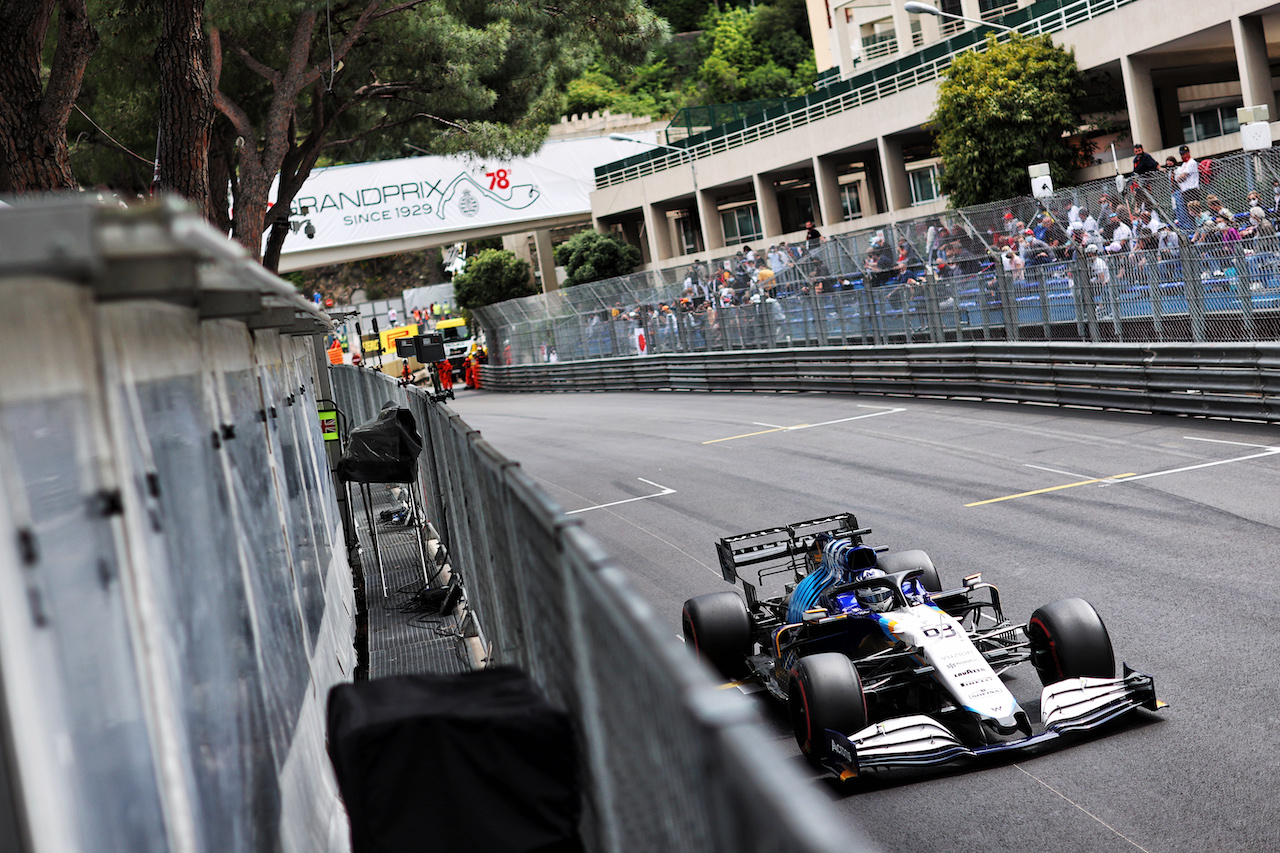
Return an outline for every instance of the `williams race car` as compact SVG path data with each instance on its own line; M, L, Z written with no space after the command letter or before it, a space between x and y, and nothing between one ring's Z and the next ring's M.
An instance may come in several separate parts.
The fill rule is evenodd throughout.
M1101 618L1090 604L1079 598L1058 600L1036 610L1025 625L1006 619L997 588L970 574L957 589L945 589L931 560L923 550L892 552L862 542L871 530L859 527L854 515L845 513L721 539L716 547L723 577L730 583L741 582L745 597L731 590L688 599L681 614L684 637L696 654L737 685L755 683L787 705L796 740L808 760L843 780L879 771L940 764L1041 745L1067 734L1091 730L1138 708L1160 710L1152 677L1125 667L1117 679L1111 641ZM1043 683L1037 728L999 677L1013 666L1030 660ZM782 593L768 597L759 591L781 581Z

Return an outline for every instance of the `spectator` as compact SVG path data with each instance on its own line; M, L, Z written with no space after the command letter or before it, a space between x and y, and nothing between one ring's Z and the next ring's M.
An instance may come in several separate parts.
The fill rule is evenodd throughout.
M1259 206L1255 206L1250 209L1250 223L1248 235L1244 235L1252 240L1254 251L1274 253L1279 249L1276 230L1268 218L1264 209Z
M1162 260L1177 259L1180 255L1180 247L1177 232L1167 224L1163 224L1157 231L1157 246Z
M782 265L779 246L775 244L770 246L766 256L769 267L775 270L780 269Z
M893 261L890 255L890 251L885 244L884 231L878 231L872 238L866 257L866 262L865 266L871 286L880 286L893 277Z
M1042 240L1035 237L1034 233L1031 229L1027 229L1019 240L1019 254L1024 265L1036 266L1048 263L1053 259L1053 252L1050 246Z
M1229 219L1233 217L1232 212L1222 204L1218 197L1214 194L1210 193L1205 198L1205 204L1213 218L1224 216Z
M1134 153L1133 160L1133 172L1139 175L1143 175L1159 171L1160 167L1153 157L1150 154L1146 153L1143 145L1139 143L1135 143L1133 149Z
M1202 197L1199 180L1200 176L1198 164L1191 156L1189 147L1184 145L1179 148L1181 162L1174 170L1174 180L1178 190L1177 197L1181 203L1188 206L1193 201L1199 202ZM1181 226L1185 228L1195 227L1193 223L1188 222L1184 210L1179 210L1178 221Z
M1239 248L1242 238L1239 230L1235 227L1233 219L1228 215L1220 214L1216 219L1216 226L1220 234L1220 239L1222 246L1221 251L1222 257L1227 258L1233 257L1236 249Z
M1105 224L1110 218L1114 211L1108 195L1104 193L1100 196L1099 201L1098 214L1097 219L1099 223Z
M1097 245L1091 244L1085 249L1088 257L1089 289L1087 296L1089 303L1096 304L1103 295L1108 293L1110 281L1110 273L1107 263L1102 259Z
M1098 220L1090 213L1087 208L1082 207L1080 210L1082 228L1090 235L1097 235L1099 232Z
M774 282L774 272L762 259L757 262L756 285L759 291L768 295L772 295L777 282Z
M1122 251L1128 251L1132 248L1133 234L1132 230L1122 217L1115 213L1112 213L1112 221L1111 240L1119 244Z
M1017 282L1022 282L1025 277L1025 263L1021 255L1012 248L1014 247L1010 246L1005 248L1002 254L1002 264L1005 271L1010 274L1011 278Z
M805 222L806 232L806 239L809 250L817 247L821 234L815 227L812 221Z
M1187 202L1186 207L1187 216L1189 224L1186 227L1190 230L1196 230L1200 229L1212 219L1211 214L1203 209L1199 201L1193 200Z

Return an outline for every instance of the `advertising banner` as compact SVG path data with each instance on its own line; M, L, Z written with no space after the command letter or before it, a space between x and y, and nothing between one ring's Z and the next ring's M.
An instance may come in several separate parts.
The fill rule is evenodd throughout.
M548 141L535 156L505 161L470 160L462 157L426 156L315 169L290 206L290 228L281 255L303 251L510 224L514 226L538 220L590 212L589 194L594 187L594 167L645 151L647 146L604 138ZM641 140L655 135L651 133L634 134Z

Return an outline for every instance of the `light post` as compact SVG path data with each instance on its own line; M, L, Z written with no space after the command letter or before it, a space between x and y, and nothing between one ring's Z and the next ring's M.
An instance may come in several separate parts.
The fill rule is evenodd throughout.
M1011 33L1017 33L1016 29L1004 25L942 11L936 7L927 3L910 0L903 7L908 13L923 14L955 19L986 26Z
M647 140L640 139L627 135L613 132L608 138L612 140L647 145L674 151L688 157L691 168L693 187L693 215L696 223L701 225L702 219L696 171L696 163L691 152L687 149Z

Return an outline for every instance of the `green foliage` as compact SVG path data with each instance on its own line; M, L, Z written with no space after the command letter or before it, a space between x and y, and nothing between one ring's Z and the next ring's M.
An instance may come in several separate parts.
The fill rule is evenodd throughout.
M697 75L698 92L697 101L701 104L727 103L794 96L810 89L816 74L816 65L808 38L808 26L805 5L799 0L780 0L775 3L708 13L702 44L707 56Z
M697 29L699 22L713 5L712 0L651 0L650 7L655 13L668 21L672 31L678 33L687 32Z
M601 110L670 119L681 107L792 97L811 91L816 75L816 63L809 39L807 12L803 0L777 0L752 4L693 2L650 3L655 12L669 16L672 29L678 32L698 24L704 32L672 38L654 49L646 63L631 67L601 55L587 71L569 84L562 114L573 115Z
M1073 53L1055 46L1049 37L1015 37L1000 45L989 36L986 52L973 51L957 57L940 85L937 106L927 127L935 133L936 150L943 163L940 182L952 205L958 207L1029 194L1028 165L1048 162L1055 185L1068 186L1073 170L1091 165L1092 144L1071 141L1083 123L1082 106L1086 92Z
M574 285L629 274L641 261L642 257L639 249L614 236L588 229L577 233L554 250L555 262L566 269L565 286Z
M158 70L153 58L159 41L160 15L153 10L144 13L139 0L89 0L88 9L102 39L89 64L76 103L82 112L73 110L68 126L68 140L74 174L82 185L108 188L130 194L144 194L150 186L156 149L156 123L159 87Z
M453 279L456 303L464 309L472 309L508 300L536 294L538 290L531 282L529 264L511 252L500 249L485 249L468 260L464 271Z

